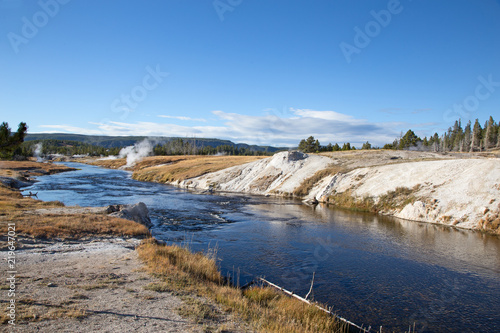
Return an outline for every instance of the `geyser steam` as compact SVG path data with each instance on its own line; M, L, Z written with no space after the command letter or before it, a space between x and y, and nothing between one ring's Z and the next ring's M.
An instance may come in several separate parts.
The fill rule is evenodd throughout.
M153 150L153 143L149 139L145 139L142 141L137 143L132 146L128 146L120 150L119 155L120 158L125 158L126 156L127 162L126 167L130 167L134 165L145 157L149 156Z
M42 142L38 143L34 146L34 153L33 153L36 158L37 158L37 162L42 162L43 160L42 156L41 158L42 148Z

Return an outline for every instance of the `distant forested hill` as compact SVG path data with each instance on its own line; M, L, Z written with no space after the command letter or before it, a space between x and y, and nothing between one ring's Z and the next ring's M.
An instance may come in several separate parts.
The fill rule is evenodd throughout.
M27 134L25 141L59 140L60 141L76 141L106 148L119 148L129 146L148 138L156 144L163 144L180 138L175 137L156 137L134 136L100 136L73 134L61 133L53 133L47 134L43 134ZM286 147L278 147L266 146L250 145L243 143L235 143L231 141L212 138L182 138L182 140L198 148L209 147L229 146L237 148L244 148L252 151L273 153L277 151L289 149Z

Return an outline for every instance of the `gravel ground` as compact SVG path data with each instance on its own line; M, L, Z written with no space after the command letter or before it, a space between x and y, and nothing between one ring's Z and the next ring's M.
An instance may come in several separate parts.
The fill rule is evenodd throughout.
M239 327L239 323L235 322L225 314L221 314L219 323L197 323L178 314L178 309L182 307L184 301L179 297L167 292L161 293L144 289L146 285L159 281L145 272L134 248L140 240L115 238L113 239L97 239L74 242L34 242L17 251L17 288L16 297L18 317L15 328L3 324L0 330L16 332L202 332L211 327L210 331L243 331L239 329L222 329L228 327ZM19 318L20 312L24 318Z

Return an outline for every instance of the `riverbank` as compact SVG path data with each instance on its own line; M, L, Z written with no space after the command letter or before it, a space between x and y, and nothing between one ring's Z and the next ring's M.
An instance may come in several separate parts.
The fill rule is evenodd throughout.
M200 254L194 254L182 248L159 244L149 236L149 231L144 225L110 215L109 209L73 207L65 207L61 202L43 202L30 197L23 197L18 190L5 185L0 185L1 224L6 231L7 224L15 224L17 238L15 244L16 270L15 327L10 326L8 312L1 313L2 324L18 332L33 332L42 330L91 332L104 330L149 332L154 331L185 332L250 332L254 331L277 332L301 332L342 331L343 327L333 317L267 288L250 288L244 292L226 285L221 277L214 259ZM0 173L10 177L32 178L40 168L49 169L47 173L69 171L63 166L45 163L29 165L30 170L14 164L0 164ZM2 244L8 244L5 232L2 236ZM8 290L10 285L2 284L2 290Z
M303 154L299 152L282 152L268 158L249 161L237 156L203 157L149 157L133 166L133 179L165 183L195 190L233 192L291 197L298 197L309 203L328 203L338 207L372 212L420 222L435 223L459 228L482 231L500 235L500 160L495 152L485 153L443 154L424 152L381 150L356 151L315 154ZM118 168L126 164L125 160L99 160L91 163L102 166Z
M161 282L161 278L148 274L135 249L150 235L147 227L136 222L111 216L101 209L92 209L77 207L65 207L61 202L43 202L30 197L23 197L19 190L10 186L20 180L24 184L32 182L35 176L75 170L64 166L48 163L22 162L0 162L0 174L5 182L0 185L0 222L4 231L9 223L15 225L16 239L14 244L16 280L15 287L15 325L9 324L12 318L6 310L1 312L2 327L13 332L63 331L82 332L107 331L133 331L144 332L159 331L182 332L201 332L226 328L235 329L243 328L246 324L221 310L217 305L209 300L204 301L222 314L216 320L183 316L178 312L180 308L189 309L189 300L196 295L187 292L182 298L174 292L160 293L147 287ZM9 251L6 231L1 235L3 251ZM6 292L10 287L4 282L0 287Z

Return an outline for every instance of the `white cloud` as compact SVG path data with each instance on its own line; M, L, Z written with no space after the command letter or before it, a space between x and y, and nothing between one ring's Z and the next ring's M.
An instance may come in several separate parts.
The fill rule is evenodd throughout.
M162 115L158 115L158 117L165 118L181 120L186 121L192 121L205 122L208 120L201 118L194 118L182 116L176 116Z
M113 121L89 124L98 127L91 129L83 128L66 125L44 125L43 128L55 129L51 132L63 131L73 133L96 135L125 135L217 138L252 144L279 146L296 146L300 140L312 135L319 140L322 144L350 142L358 147L364 142L369 141L374 145L382 145L393 141L402 129L409 128L403 123L373 123L347 115L332 111L319 111L304 109L290 109L289 113L279 116L271 114L259 116L252 116L233 113L228 113L218 110L211 112L223 123L218 126L184 126L173 124L146 122L129 123ZM163 118L170 118L173 116L167 116Z
M314 118L334 121L357 122L362 122L362 120L357 120L353 117L349 115L342 114L334 111L318 111L306 109L295 109L291 108L292 112L300 117L309 118Z

